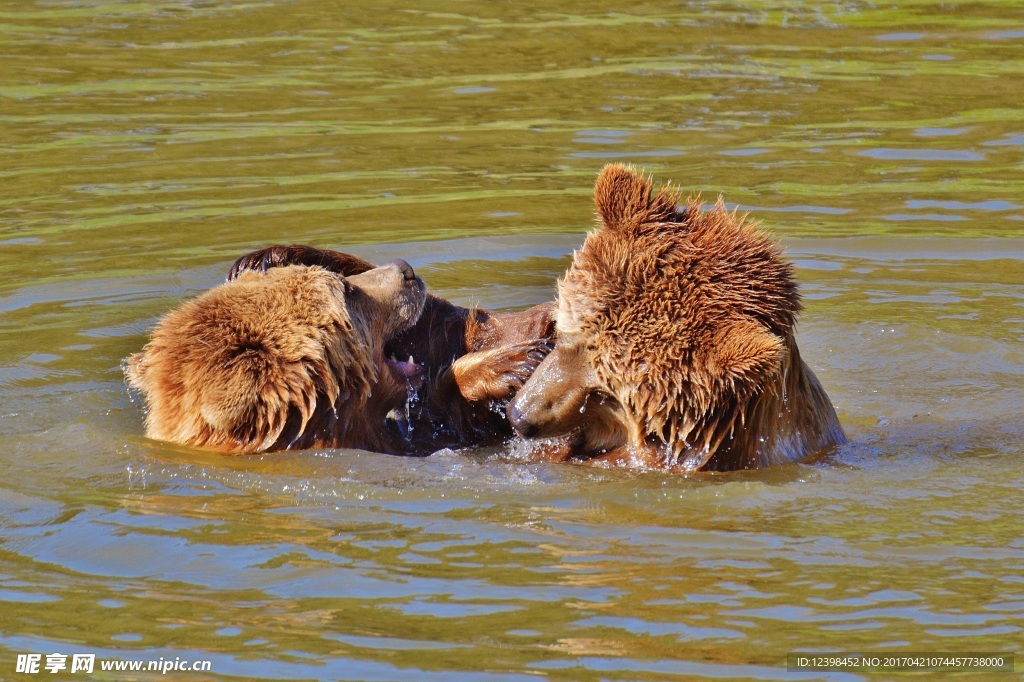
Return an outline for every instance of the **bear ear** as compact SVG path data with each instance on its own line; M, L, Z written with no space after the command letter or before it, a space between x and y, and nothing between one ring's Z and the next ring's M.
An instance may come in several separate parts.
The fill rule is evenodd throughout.
M616 164L604 166L595 184L595 202L598 214L605 228L635 236L641 227L656 223L675 222L678 197L666 186L653 197L651 180L631 166Z
M718 401L730 394L740 400L745 400L769 384L780 371L788 352L784 340L756 323L743 320L725 325L717 331L713 339L705 348L700 366L706 374L704 383L715 391Z

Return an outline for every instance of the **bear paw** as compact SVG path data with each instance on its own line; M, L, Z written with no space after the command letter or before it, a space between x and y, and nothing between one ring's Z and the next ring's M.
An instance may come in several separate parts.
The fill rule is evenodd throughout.
M511 398L522 386L553 348L553 342L547 339L537 339L483 351L468 353L452 364L451 372L459 392L467 401L474 402L486 400L505 400Z

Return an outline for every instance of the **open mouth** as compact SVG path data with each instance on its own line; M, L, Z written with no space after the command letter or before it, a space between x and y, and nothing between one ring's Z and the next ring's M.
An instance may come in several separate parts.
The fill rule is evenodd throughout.
M418 392L424 383L426 375L426 366L415 362L411 355L405 360L398 360L390 348L385 348L385 357L384 362L398 387L405 387L404 405L397 406L388 413L387 419L393 421L402 437L408 439L411 433L411 407L416 398Z
M385 363L395 379L400 385L408 386L410 395L416 392L423 384L426 372L426 366L423 364L416 363L411 355L405 360L397 360L394 353L390 353L385 350Z

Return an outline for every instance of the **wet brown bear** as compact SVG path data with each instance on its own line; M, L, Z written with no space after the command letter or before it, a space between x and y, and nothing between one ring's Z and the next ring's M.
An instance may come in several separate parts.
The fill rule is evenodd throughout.
M381 268L345 254L294 247L273 247L238 259L226 283L173 311L160 322L143 352L130 357L127 370L130 385L141 390L147 405L147 434L152 438L240 454L307 447L352 447L399 454L424 454L468 440L507 437L511 429L491 408L494 400L506 398L519 387L548 349L542 338L553 328L552 306L507 316L515 329L512 334L482 311L461 321L461 344L457 338L457 319L438 329L441 311L456 319L460 309L425 293L423 283L403 261ZM389 412L400 412L425 377L425 407L416 412L414 438L396 428L397 422L385 419ZM421 332L449 334L417 345L413 326L422 320Z
M147 404L146 429L151 438L236 453L339 444L386 450L390 444L381 426L387 412L405 402L407 379L414 379L415 369L407 363L390 363L384 360L384 343L417 321L425 303L425 286L406 264L398 263L346 279L321 268L295 267L275 269L264 274L248 273L180 306L161 320L143 352L130 357L127 369L130 384L141 391Z
M594 188L600 227L588 236L558 288L557 345L509 405L509 418L522 436L558 439L535 447L535 453L548 459L633 464L690 471L751 469L801 459L846 440L826 392L800 357L793 335L800 300L791 264L783 260L777 243L720 204L705 213L696 199L680 209L678 195L667 187L652 195L650 181L630 167L613 165L603 169Z
M407 413L407 437L402 441L408 454L428 454L444 447L483 446L496 444L513 436L512 430L499 403L512 397L550 349L554 331L554 301L538 305L523 311L507 313L492 313L482 309L467 309L428 293L420 320L385 344L385 357L412 358L423 368L425 377L416 402ZM229 281L247 271L263 271L289 265L317 266L345 276L364 272L374 266L366 261L342 252L299 245L275 245L244 255L234 263L228 275Z

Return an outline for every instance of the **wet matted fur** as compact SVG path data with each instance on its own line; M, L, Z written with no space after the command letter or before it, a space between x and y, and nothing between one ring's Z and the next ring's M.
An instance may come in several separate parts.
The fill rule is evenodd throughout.
M601 172L594 190L600 226L588 236L559 285L555 348L511 403L508 416L523 436L562 438L537 448L548 458L640 463L689 471L749 469L803 458L846 440L831 403L810 368L801 360L793 334L801 302L791 266L774 240L721 203L706 212L695 198L680 207L679 195L669 185L654 193L650 180L629 166L610 165Z
M378 427L401 435L386 442L385 453L425 455L442 448L495 445L514 436L504 413L504 404L520 388L550 348L554 327L554 302L543 303L522 311L494 313L478 308L465 308L428 293L421 316L414 324L383 342L385 364L410 366L402 360L411 358L422 373L417 383L422 383L413 403L391 413L392 419ZM229 282L252 272L262 273L289 266L307 266L322 268L348 279L374 269L374 265L348 253L300 245L273 245L242 256L232 266L228 275Z
M402 365L391 367L384 357L384 343L417 321L425 303L425 287L406 264L381 267L347 279L319 267L282 267L262 273L249 272L178 307L159 322L143 351L130 357L125 371L131 386L141 391L147 407L146 432L150 438L234 453L256 453L292 447L352 447L388 451L398 447L383 426L386 413L406 402L408 388Z

